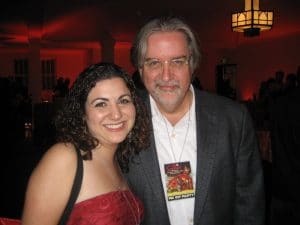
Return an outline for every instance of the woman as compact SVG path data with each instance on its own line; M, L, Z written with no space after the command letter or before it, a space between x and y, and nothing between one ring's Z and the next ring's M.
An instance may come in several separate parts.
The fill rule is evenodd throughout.
M27 189L22 221L22 225L49 225L57 224L64 210L70 194L77 166L77 158L76 149L80 149L83 161L83 176L81 188L77 199L68 221L67 225L80 224L89 224L98 225L102 224L127 225L135 225L140 223L143 215L143 205L131 191L122 175L122 171L128 171L128 164L132 157L147 145L149 121L142 105L136 95L133 82L123 70L114 64L100 63L91 66L81 73L70 90L61 111L56 116L55 123L58 133L58 142L49 149L31 175Z

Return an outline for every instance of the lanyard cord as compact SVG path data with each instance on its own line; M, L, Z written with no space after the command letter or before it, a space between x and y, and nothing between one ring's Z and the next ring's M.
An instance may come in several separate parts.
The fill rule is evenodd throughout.
M180 162L186 142L189 131L190 124L191 104L189 104L188 119L188 123L186 131L184 140L180 154L178 160L176 160L176 159L172 142L170 138L169 130L168 127L166 119L162 114L157 108L155 105L155 110L157 114L159 114L161 118L164 122L165 127L167 131L168 140L171 148L171 152L174 160L174 162Z

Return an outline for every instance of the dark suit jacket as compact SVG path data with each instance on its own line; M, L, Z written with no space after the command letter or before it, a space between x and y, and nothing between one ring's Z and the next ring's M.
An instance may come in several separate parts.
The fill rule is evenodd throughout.
M197 174L194 219L194 224L203 225L260 225L264 224L264 200L263 175L257 141L253 127L252 121L246 108L226 98L211 94L195 89L197 132ZM143 151L135 158L135 162L130 164L129 173L126 175L130 185L135 193L140 197L144 204L145 208L145 216L142 224L147 225L170 225L167 210L156 151L154 136L151 134L151 146L147 149ZM147 107L150 107L148 95L145 99Z

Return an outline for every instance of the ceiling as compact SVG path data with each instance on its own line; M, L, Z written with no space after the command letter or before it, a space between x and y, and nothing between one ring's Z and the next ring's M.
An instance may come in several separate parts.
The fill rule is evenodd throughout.
M141 25L151 17L159 15L176 15L182 17L189 22L197 32L201 42L209 43L223 47L231 47L235 45L238 38L240 42L250 39L231 31L231 13L237 11L242 11L244 8L244 0L171 0L154 0L150 1L132 0L6 0L2 0L0 11L0 46L10 46L27 44L29 35L38 35L41 39L42 43L62 43L83 42L88 43L97 42L107 35L120 42L131 42L136 32ZM285 36L300 35L300 0L260 0L260 10L274 10L274 25L272 30L261 34L259 38L264 39L276 38Z

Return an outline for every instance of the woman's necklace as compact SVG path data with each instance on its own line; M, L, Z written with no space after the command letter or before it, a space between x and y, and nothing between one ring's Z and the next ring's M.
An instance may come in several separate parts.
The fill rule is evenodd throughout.
M128 193L130 194L130 197L133 202L133 204L131 204L130 200L125 192L125 190L122 190L122 186L124 185L120 184L123 182L119 182L121 183L118 185L113 184L113 185L117 190L123 197L125 199L126 203L127 204L134 219L135 223L135 225L139 225L141 221L140 220L140 210L139 205L135 197L130 189L128 189ZM122 174L120 167L118 165L118 172L120 172L123 181L124 180L125 180ZM111 174L107 174L110 176L111 181L113 181ZM137 211L137 214L134 212Z
M126 202L130 209L132 215L133 215L135 222L136 225L139 225L140 223L140 211L138 203L136 199L135 198L135 197L130 189L129 188L128 192L130 195L130 197L133 201L134 205L131 204L129 199L128 199L127 195L124 191L120 190L120 192L123 196L125 198ZM137 214L135 213L135 209L137 210Z

